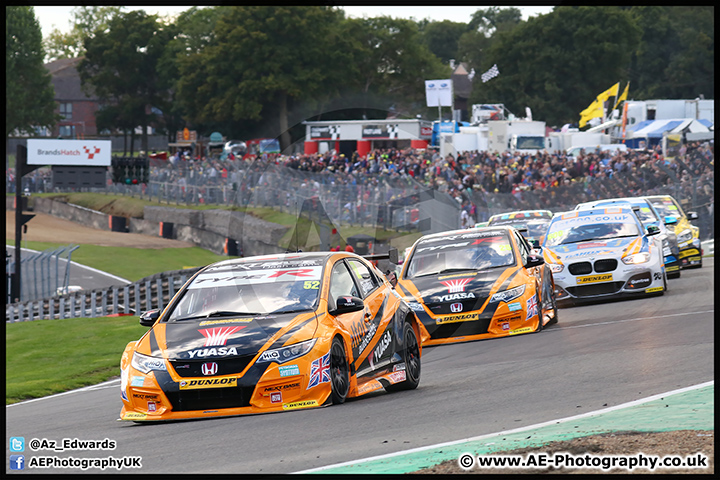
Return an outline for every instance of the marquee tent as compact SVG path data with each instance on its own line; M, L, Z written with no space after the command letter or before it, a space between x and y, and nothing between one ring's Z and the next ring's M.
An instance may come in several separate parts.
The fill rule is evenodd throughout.
M647 120L627 128L625 144L630 148L640 148L640 143L645 141L645 145L650 146L659 144L662 138L665 133L672 134L691 132L709 132L712 127L712 123L707 120L685 119L678 119Z

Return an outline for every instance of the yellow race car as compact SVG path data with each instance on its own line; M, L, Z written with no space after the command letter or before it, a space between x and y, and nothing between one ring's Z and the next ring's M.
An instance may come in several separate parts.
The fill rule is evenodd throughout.
M680 265L682 269L689 268L702 268L702 253L701 242L699 238L699 228L691 224L689 220L697 220L698 216L696 212L690 212L686 215L679 203L671 195L658 195L644 197L664 218L665 225L675 233L679 250Z
M415 315L380 271L367 259L348 252L311 253L307 252L226 260L206 267L194 275L173 298L165 309L144 312L139 323L153 327L137 341L128 343L121 360L121 419L139 422L211 417L281 411L343 403L346 398L357 397L383 388L389 391L416 388L420 379L423 331Z
M451 231L423 236L415 242L398 278L396 289L402 294L418 317L429 338L422 342L425 346L492 338L539 331L549 324L558 322L552 273L546 265L542 256L532 254L532 248L524 237L514 228L507 226L498 226Z

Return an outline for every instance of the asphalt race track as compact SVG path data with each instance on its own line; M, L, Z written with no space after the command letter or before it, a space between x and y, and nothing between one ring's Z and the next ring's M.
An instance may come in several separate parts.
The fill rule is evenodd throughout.
M560 309L560 322L540 333L424 349L421 381L418 390L391 394L379 393L338 406L273 414L144 425L117 421L121 405L118 380L108 384L6 407L6 437L23 436L29 445L31 439L115 440L115 450L95 451L34 452L25 448L25 463L38 456L89 458L141 456L142 469L121 471L127 473L288 473L506 430L585 413L714 379L714 258L705 257L703 269L683 271L681 279L668 281L670 290L665 296ZM35 473L80 473L80 468L34 470ZM93 468L85 473L101 472Z

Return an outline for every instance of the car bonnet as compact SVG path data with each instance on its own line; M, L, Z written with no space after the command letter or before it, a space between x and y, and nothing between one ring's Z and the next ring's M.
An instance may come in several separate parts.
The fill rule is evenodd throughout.
M267 348L280 348L292 337L302 331L301 340L312 338L317 327L315 312L304 312L259 316L241 316L224 319L199 319L165 323L161 322L155 325L149 335L145 336L151 355L155 357L163 357L173 360L185 360L205 358L224 358L258 353L273 338L272 344Z
M493 285L506 273L507 269L516 269L515 266L503 268L495 268L479 271L469 271L465 273L442 274L425 276L402 280L400 285L407 301L417 301L421 299L425 305L468 298L471 294L476 298L483 298L499 291L505 290L515 275L511 274L498 288L492 289Z
M543 251L548 262L556 263L559 259L563 263L586 258L606 257L619 258L635 253L643 252L647 252L649 248L649 243L646 237L636 237L620 238L604 240L596 240L585 242L565 244L550 247L544 246Z

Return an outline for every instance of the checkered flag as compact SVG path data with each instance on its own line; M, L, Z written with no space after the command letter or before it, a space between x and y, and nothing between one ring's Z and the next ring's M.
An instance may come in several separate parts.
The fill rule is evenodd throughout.
M339 137L339 126L329 126L329 131L331 139L332 140L337 140Z
M397 138L398 130L398 126L399 125L396 124L392 125L388 125L387 127L388 137L391 139L395 139Z
M487 72L483 73L481 77L483 82L484 83L495 77L499 74L499 71L496 64L490 68Z

